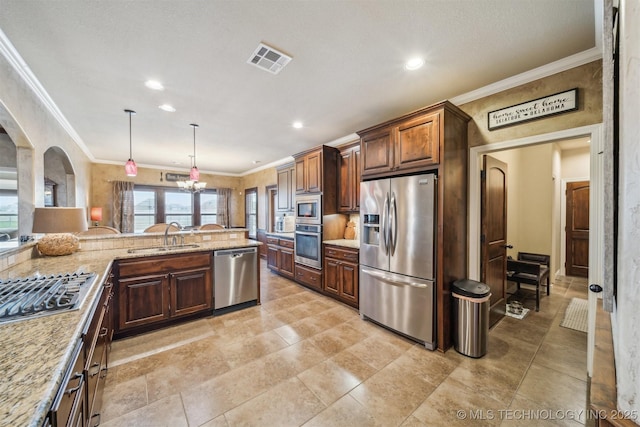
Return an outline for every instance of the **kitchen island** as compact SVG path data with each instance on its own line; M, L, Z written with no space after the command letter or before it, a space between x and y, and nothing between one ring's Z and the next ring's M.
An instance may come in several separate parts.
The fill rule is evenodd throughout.
M72 255L60 257L34 257L0 272L0 280L32 276L58 274L77 271L94 272L98 277L93 283L80 309L11 323L0 324L0 370L3 374L0 384L0 426L19 426L40 427L45 419L71 360L74 347L91 312L95 301L101 293L102 286L115 261L134 258L157 256L159 252L142 250L132 253L127 252L129 248L155 247L162 236L143 236L82 240L82 250ZM231 234L232 238L223 239L213 231L211 240L199 240L196 247L171 248L161 252L166 255L183 253L258 246L259 242L243 238L244 234Z

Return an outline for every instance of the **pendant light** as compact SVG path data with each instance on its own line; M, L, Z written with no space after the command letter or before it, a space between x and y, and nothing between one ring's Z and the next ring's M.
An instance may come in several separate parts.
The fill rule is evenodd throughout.
M196 142L195 135L196 129L200 125L193 123L189 125L193 127L193 165L190 172L190 180L196 182L200 181L199 180L200 174L198 169L196 165Z
M195 129L200 125L193 123L189 125L193 127L193 155L188 156L191 158L192 164L188 181L177 181L176 183L181 190L194 193L198 193L204 190L206 186L206 182L199 182L200 174L196 164L196 152Z
M129 158L125 165L125 171L127 176L134 177L137 175L137 166L135 162L132 157L132 149L131 126L131 118L132 114L137 114L134 110L126 109L123 111L129 115L129 128L130 134L129 136L130 154Z

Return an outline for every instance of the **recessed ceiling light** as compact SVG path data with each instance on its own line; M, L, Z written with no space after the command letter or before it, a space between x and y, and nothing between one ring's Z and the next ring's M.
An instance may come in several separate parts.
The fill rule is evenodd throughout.
M421 58L412 58L405 63L405 69L410 71L419 69L420 68L424 65L424 60Z
M160 82L153 80L149 80L145 82L145 86L151 89L156 90L164 90L164 86Z
M168 104L163 104L158 107L164 111L171 112L175 112L176 110L174 107Z
M258 164L262 161L258 160L253 160L252 163L254 164Z
M294 128L299 129L303 127L303 123L299 121L297 121L292 124L292 125Z

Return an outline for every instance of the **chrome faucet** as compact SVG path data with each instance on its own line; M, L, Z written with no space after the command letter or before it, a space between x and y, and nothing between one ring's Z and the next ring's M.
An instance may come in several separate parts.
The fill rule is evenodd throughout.
M164 246L169 246L168 237L168 233L171 226L173 225L177 226L181 231L184 228L177 222L173 221L167 225L164 235ZM173 241L173 245L176 245L176 240L174 235Z

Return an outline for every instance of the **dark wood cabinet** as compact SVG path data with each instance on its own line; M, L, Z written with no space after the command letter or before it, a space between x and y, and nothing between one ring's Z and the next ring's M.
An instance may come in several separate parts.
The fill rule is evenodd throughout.
M389 123L360 132L362 157L361 164L363 177L382 176L386 174L391 174L418 171L430 166L440 163L440 147L442 130L441 123L441 110L423 112L397 122Z
M86 406L86 379L84 373L84 351L82 339L78 339L73 349L71 361L63 379L62 383L54 399L49 415L49 420L53 426L84 426L87 419Z
M288 163L288 164L277 167L277 190L276 209L280 212L289 212L294 210L294 200L296 189L296 184L295 163Z
M339 152L336 148L323 145L322 146L294 155L295 163L295 182L296 194L315 193L322 193L322 214L332 214L337 213L337 191L338 183L336 178L339 172L338 168Z
M92 306L87 320L75 344L69 364L61 385L55 397L45 425L58 426L97 426L100 422L100 414L104 384L107 373L107 366L113 328L112 327L110 312L112 308L113 288L113 274L109 270Z
M117 330L122 331L128 329L155 323L165 320L169 318L169 285L168 274L158 274L139 277L125 278L120 278L118 286L118 302L119 312Z
M338 189L338 211L344 213L359 212L360 194L360 183L361 179L360 168L360 141L340 148L340 163Z
M324 280L323 288L325 292L344 302L357 308L359 305L359 266L358 262L359 256L359 250L332 245L324 245L324 266L323 270Z
M321 292L323 287L322 278L322 272L323 271L301 265L296 263L295 266L295 280L299 283L312 288Z
M188 315L209 312L213 306L213 277L211 252L202 252L177 255L168 255L121 260L118 264L118 276L116 297L116 334L121 335L132 330L146 330Z
M436 268L435 295L436 340L439 350L447 350L452 344L451 284L456 280L466 278L468 261L467 232L467 178L468 162L467 125L470 117L450 102L444 101L358 132L361 149L361 173L364 180L400 175L429 172L437 173L435 264Z
M300 157L296 157L295 166L295 186L297 194L306 193L313 193L322 192L323 188L323 160L322 149L318 150L315 150Z
M100 416L102 404L102 396L108 369L108 359L113 331L111 314L112 310L113 288L113 274L110 273L107 277L101 294L95 307L94 312L88 327L83 334L85 354L85 366L84 370L86 379L88 426L96 426L100 424Z
M212 271L210 267L205 267L200 269L188 270L170 274L170 291L171 301L169 314L170 318L192 314L212 308L212 286L211 273Z
M269 269L282 275L289 278L294 278L294 241L291 239L273 236L267 236L267 265Z

